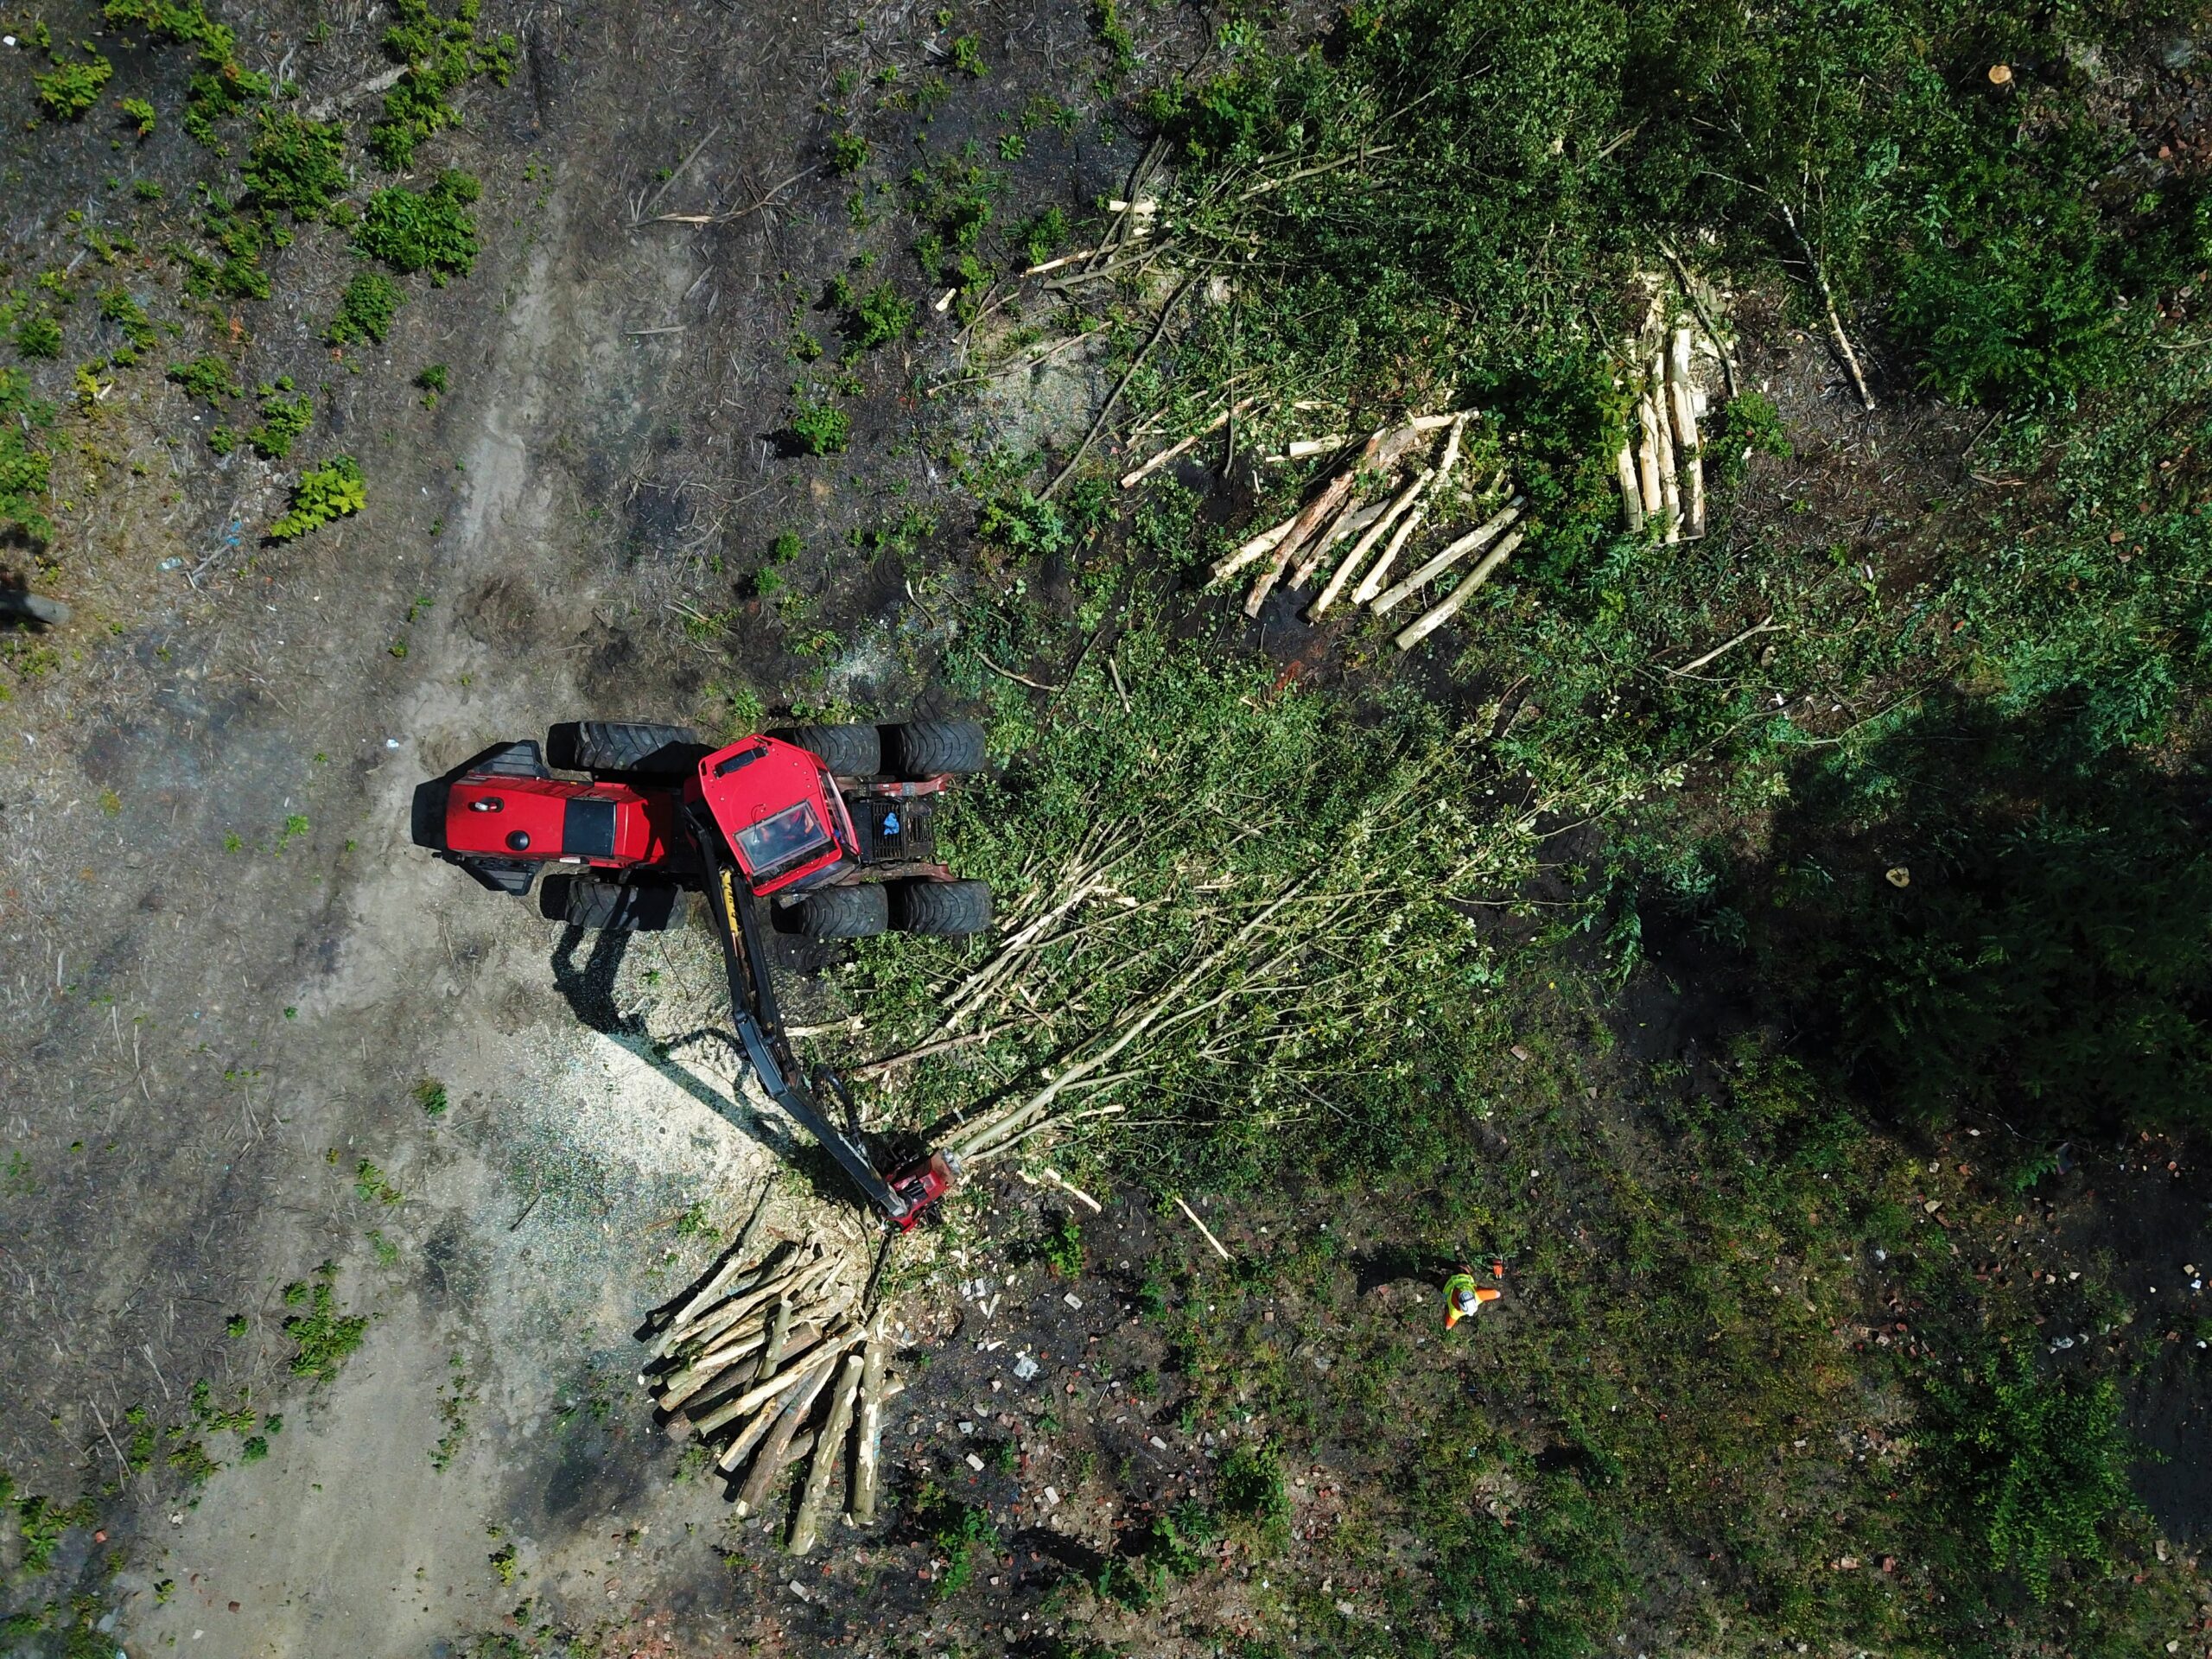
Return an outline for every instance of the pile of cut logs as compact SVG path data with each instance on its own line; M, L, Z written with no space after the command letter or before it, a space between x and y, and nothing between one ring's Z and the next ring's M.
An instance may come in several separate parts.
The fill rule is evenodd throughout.
M1707 409L1707 395L1696 373L1697 359L1708 353L1719 360L1719 350L1685 321L1667 327L1655 305L1655 321L1640 339L1623 341L1624 367L1620 380L1636 393L1635 421L1615 460L1627 526L1633 531L1653 531L1669 543L1700 538L1707 530L1707 500L1699 420Z
M1402 424L1376 431L1347 459L1296 514L1243 543L1214 566L1211 579L1220 582L1255 563L1262 567L1243 608L1254 617L1279 583L1300 589L1318 576L1338 543L1351 540L1305 613L1318 621L1350 590L1348 602L1386 615L1471 555L1482 556L1455 587L1400 631L1394 643L1408 651L1451 619L1479 591L1522 541L1521 495L1503 498L1503 473L1471 496L1451 489L1473 411L1414 416ZM1470 501L1503 502L1482 521L1392 582L1401 556L1433 510ZM1347 439L1309 440L1290 446L1290 459L1344 447ZM1428 459L1440 432L1441 456Z
M846 1510L855 1525L872 1521L877 1497L883 1403L897 1385L887 1389L887 1338L880 1316L866 1321L841 1257L823 1252L817 1240L780 1248L748 1268L742 1239L696 1291L672 1305L650 1335L651 1355L639 1381L656 1392L670 1436L680 1443L696 1436L718 1450L717 1466L735 1489L740 1517L761 1511L784 1469L807 1466L786 1544L791 1554L804 1555L815 1548L849 1432L855 1444Z

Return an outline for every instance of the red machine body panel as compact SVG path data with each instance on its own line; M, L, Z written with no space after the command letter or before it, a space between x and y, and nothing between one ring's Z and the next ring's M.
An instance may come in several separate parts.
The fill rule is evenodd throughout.
M755 734L705 757L699 764L695 787L733 852L752 892L761 897L821 882L861 859L857 836L834 778L824 765L809 751L772 737Z
M447 846L453 853L518 860L579 862L595 868L617 869L677 862L688 849L682 822L682 798L677 790L641 790L614 783L585 784L497 774L472 774L456 781L449 793L446 817Z

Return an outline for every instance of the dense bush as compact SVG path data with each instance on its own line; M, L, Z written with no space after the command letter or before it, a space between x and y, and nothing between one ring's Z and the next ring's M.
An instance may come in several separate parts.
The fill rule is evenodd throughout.
M343 346L362 341L382 342L405 296L399 285L379 271L360 271L349 281L340 300L339 310L324 334L327 343Z
M256 205L266 213L287 213L297 222L320 219L346 190L349 182L344 160L344 132L341 124L310 121L289 111L275 114L264 111L257 118L257 130L242 173Z
M465 208L478 199L481 188L473 175L448 168L423 193L397 186L377 191L370 199L353 238L358 250L405 273L428 272L433 285L442 286L449 276L468 275L480 251L475 224Z

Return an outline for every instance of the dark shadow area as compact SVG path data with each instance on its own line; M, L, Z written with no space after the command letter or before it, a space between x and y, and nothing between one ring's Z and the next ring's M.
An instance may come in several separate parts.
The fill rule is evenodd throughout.
M26 577L12 572L0 573L0 627L39 632L67 624L72 613L71 607L64 601L31 593Z
M1647 1010L1675 1034L1726 1030L1749 1016L1789 1033L1796 1052L1888 1121L1922 1127L1993 1120L2018 1137L2018 1156L2055 1168L2056 1147L2069 1135L2101 1139L2140 1128L2184 1130L2203 1126L2212 1078L2212 795L2202 759L2083 749L2064 715L2010 717L1984 701L1948 697L1865 748L1816 750L1796 769L1763 860L1735 867L1693 848L1643 872L1633 906L1646 952L1686 988L1668 1009Z

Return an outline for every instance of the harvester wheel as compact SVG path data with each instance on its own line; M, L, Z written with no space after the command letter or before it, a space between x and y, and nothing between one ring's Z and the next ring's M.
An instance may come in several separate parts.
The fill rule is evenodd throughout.
M682 893L673 884L657 882L622 884L582 877L571 880L562 918L571 926L618 931L664 931L678 924Z
M943 774L971 774L982 771L987 762L984 729L977 721L918 720L882 728L890 768L901 779L920 780Z
M774 734L813 753L825 764L833 774L842 777L867 778L876 776L882 768L878 728L869 725L849 724L829 726L800 726Z
M946 882L910 880L893 886L892 908L895 926L904 932L941 937L968 937L987 931L992 917L992 892L988 881L966 880Z
M887 897L884 887L876 882L826 887L807 896L795 907L799 933L816 939L867 938L884 933L889 925Z
M556 750L568 749L563 763L575 770L658 776L680 776L690 771L706 751L695 731L683 726L638 722L582 721L575 723L572 734L557 728L554 735Z

